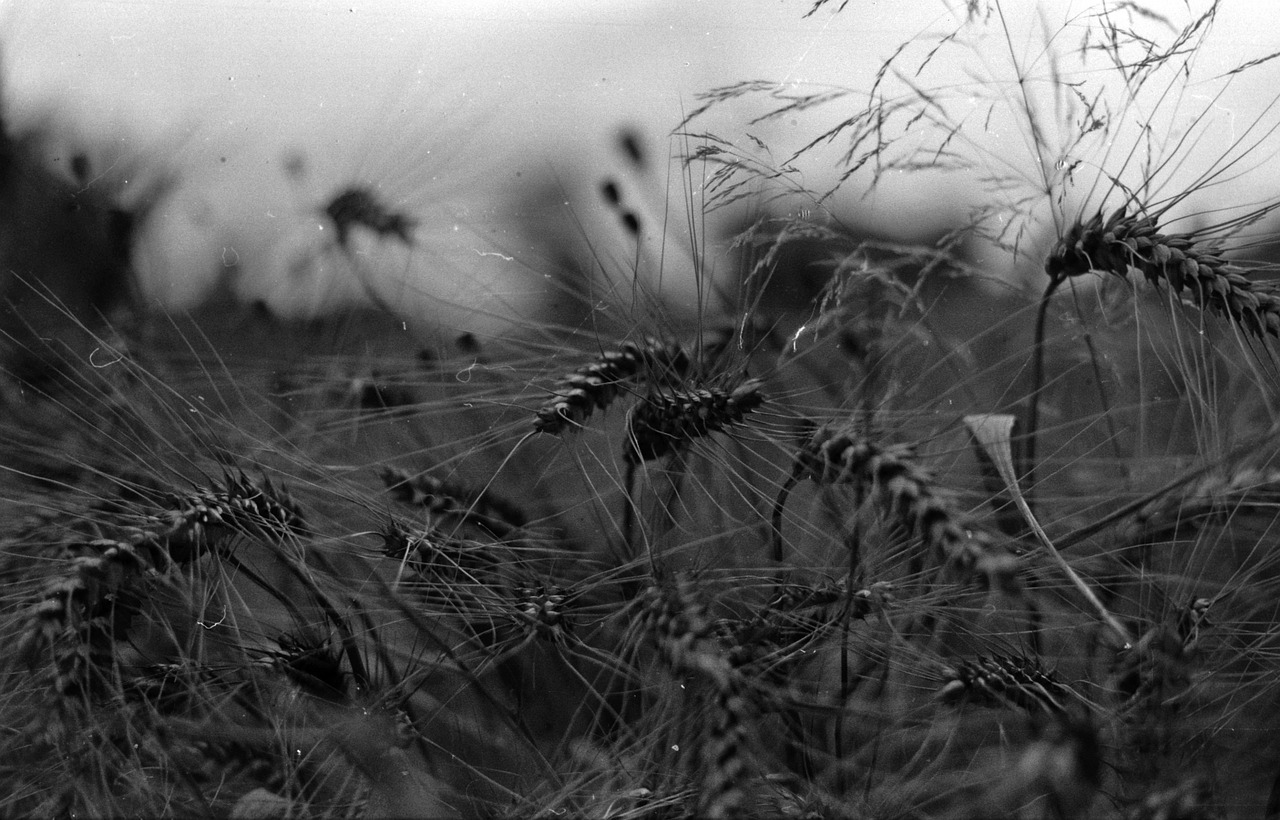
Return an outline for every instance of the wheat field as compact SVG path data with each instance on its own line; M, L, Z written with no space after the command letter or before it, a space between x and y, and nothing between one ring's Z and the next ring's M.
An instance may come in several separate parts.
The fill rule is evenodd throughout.
M315 195L310 213L329 239L278 249L336 287L284 306L284 284L224 284L189 304L156 309L165 274L138 239L173 216L173 167L152 173L145 197L85 183L100 176L87 155L51 169L46 146L65 138L57 121L5 130L0 159L0 253L4 258L0 385L0 676L0 814L7 816L453 817L1172 818L1280 817L1280 578L1272 578L1279 498L1280 299L1270 234L1280 199L1232 201L1232 191L1259 186L1279 113L1269 100L1235 116L1230 140L1210 139L1214 96L1242 77L1277 70L1265 52L1204 77L1196 58L1214 35L1218 3L1167 13L1156 5L1108 4L1045 25L1022 51L998 3L969 3L953 29L893 49L877 75L816 89L751 80L707 90L662 141L621 130L614 146L623 175L602 173L595 196L620 245L589 235L514 261L543 287L497 303L480 297L506 280L476 272L472 293L414 284L438 230L424 195L393 198L354 179ZM868 232L837 203L899 175L955 173L983 204L935 235L911 240ZM798 151L774 150L752 128L816 111ZM932 84L930 70L954 52L988 58L966 85ZM686 190L687 214L640 206L635 179ZM990 151L982 126L997 112L1020 123L1017 156ZM722 105L758 108L738 134L705 125ZM834 169L826 190L798 170L812 161ZM299 157L288 166L301 191L319 187ZM797 14L855 14L823 0Z

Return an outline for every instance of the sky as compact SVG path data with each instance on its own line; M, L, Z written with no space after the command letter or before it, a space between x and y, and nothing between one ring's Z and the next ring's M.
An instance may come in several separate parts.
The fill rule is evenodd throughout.
M166 195L139 239L139 277L156 301L175 310L191 306L219 280L287 315L321 312L360 300L404 303L452 322L482 310L501 315L533 310L544 294L549 244L577 235L580 252L635 262L613 215L597 201L602 175L619 177L637 209L661 223L688 207L678 171L657 167L649 179L628 169L616 156L618 129L636 127L662 157L672 146L667 136L707 89L758 78L785 90L872 89L879 66L903 42L956 30L965 5L913 0L857 2L834 14L835 3L806 18L808 3L779 0L604 2L600 0L386 0L382 2L310 0L11 0L3 5L4 93L8 118L19 124L54 117L63 143L49 147L51 164L84 150L94 159L100 182L139 198L167 179ZM1155 94L1123 115L1177 135L1193 133L1198 157L1225 157L1259 114L1268 128L1280 59L1226 82L1220 76L1242 63L1280 52L1280 31L1259 24L1259 3L1227 2L1179 100ZM886 79L878 88L915 83L953 91L982 80L1009 99L1013 63L1042 78L1050 71L1045 41L1067 53L1076 47L1093 4L1057 1L1003 4L1009 33L965 51L944 47L918 74ZM897 173L882 179L874 195L858 185L827 203L835 215L905 235L960 218L983 197L981 177ZM357 248L376 261L354 265L334 253L316 206L347 179L373 180L388 197L420 215L418 249ZM848 109L830 108L753 124L764 103L753 98L717 108L694 126L719 135L752 135L783 158ZM1026 124L977 95L965 125L969 151L993 166L1037 174ZM1195 201L1196 210L1272 197L1265 166ZM822 190L840 172L826 153L795 165L805 185ZM651 238L648 252L668 268L690 240ZM667 276L662 285L674 303L690 304L693 285ZM1249 167L1271 161L1275 139L1249 150ZM548 189L566 206L554 218L538 205ZM711 234L741 216L710 215ZM1196 161L1177 164L1187 179L1196 180ZM1157 4L1184 17L1184 3ZM1117 153L1138 139L1121 133Z

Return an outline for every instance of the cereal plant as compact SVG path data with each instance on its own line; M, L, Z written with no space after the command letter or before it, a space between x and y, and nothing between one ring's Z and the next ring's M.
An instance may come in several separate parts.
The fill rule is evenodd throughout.
M0 316L0 571L4 638L0 813L9 816L461 817L1186 818L1280 816L1280 668L1271 669L1280 622L1271 558L1280 488L1275 415L1280 302L1264 233L1280 198L1233 204L1231 192L1263 171L1279 113L1268 99L1237 117L1230 141L1209 141L1214 100L1240 78L1276 70L1265 52L1205 75L1197 61L1222 9L1106 4L1058 21L1046 12L1027 47L1008 3L969 3L950 28L892 49L878 74L819 89L752 81L708 91L673 130L672 177L690 193L688 215L664 224L634 182L667 185L643 136L620 131L621 177L602 173L599 202L613 216L613 238L582 237L593 256L518 260L546 290L501 306L415 282L442 229L420 197L392 199L359 173L325 190L300 157L284 164L305 215L327 231L324 242L287 235L263 259L300 261L309 309L291 312L280 280L240 279L185 311L159 312L139 279L138 237L175 207L184 169L140 164L145 194L123 196L84 155L68 177L43 161L59 125L3 129L0 193L4 312ZM859 231L853 201L901 174L943 174L971 188L980 206L934 239L911 241ZM731 102L759 106L758 123L794 116L813 129L791 155L752 134L702 130L706 113ZM934 66L977 57L968 86L933 82ZM1017 146L993 149L984 122L1017 122ZM733 235L713 235L718 208L748 216ZM860 13L819 0L810 15ZM833 188L806 184L828 162ZM430 318L403 315L437 299Z

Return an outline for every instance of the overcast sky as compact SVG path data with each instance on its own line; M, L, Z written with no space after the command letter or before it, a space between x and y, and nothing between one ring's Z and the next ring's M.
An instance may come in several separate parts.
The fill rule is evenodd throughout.
M594 190L620 124L635 124L660 142L706 89L748 79L869 89L880 62L906 39L954 30L958 17L940 0L860 0L838 15L826 8L805 19L808 3L756 0L609 2L598 0L346 0L195 0L8 0L4 20L5 93L11 117L20 120L52 110L92 139L105 139L104 157L146 146L153 156L168 153L192 181L185 214L163 230L183 238L163 241L195 254L225 253L225 234L196 249L197 224L243 219L237 252L258 252L285 231L274 221L272 237L251 234L298 198L297 181L285 181L279 169L290 151L307 159L311 183L352 173L382 174L406 188L430 183L439 192L476 194L456 212L483 219L487 188L551 172L569 193ZM1231 143L1280 88L1280 59L1243 76L1219 99L1217 84L1192 85L1178 104L1185 125L1202 108L1210 112L1199 149L1205 156ZM1205 79L1280 50L1280 30L1263 24L1260 3L1227 2L1210 46L1197 63ZM1014 57L1033 64L1043 52L1044 31L1058 31L1058 47L1078 46L1078 30L1060 25L1092 4L1055 0L1041 4L1038 20L1031 3L1005 2L1013 38L1024 49ZM890 181L892 206L872 209L886 225L909 223L911 214L964 211L966 192L906 178ZM988 53L930 68L930 82L962 82L1007 68L1010 54ZM1027 128L996 116L974 130L995 155L1027 154ZM815 121L796 116L751 132L783 151L813 136ZM1234 202L1270 197L1274 174L1256 173L1220 196ZM726 107L702 127L737 135L757 107ZM833 172L816 166L807 170L816 188ZM1272 139L1252 156L1269 156L1278 143Z

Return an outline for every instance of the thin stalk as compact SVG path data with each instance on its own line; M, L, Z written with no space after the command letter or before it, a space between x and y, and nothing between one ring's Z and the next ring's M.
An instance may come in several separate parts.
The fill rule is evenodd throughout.
M1082 335L1090 354L1090 360L1103 412L1103 418L1108 430L1108 436L1112 446L1112 452L1118 463L1123 463L1124 455L1120 447L1119 432L1113 419L1111 403L1104 384L1102 371L1099 362L1099 355L1094 341L1092 332L1086 329ZM1077 288L1071 287L1071 296L1077 316L1083 318Z
M840 704L845 704L852 691L850 668L849 647L850 627L852 612L852 597L855 579L860 561L861 509L864 500L861 485L858 486L853 507L855 513L851 531L845 540L849 550L849 568L846 580L845 603L842 619L840 665ZM844 746L844 710L836 716L834 730L834 754L837 761L845 761ZM847 769L841 765L837 773L837 794L844 795L847 790Z
M1051 303L1051 297L1065 279L1057 277L1051 279L1041 298L1037 314L1033 347L1032 388L1028 398L1026 417L1026 432L1020 452L1019 472L1027 488L1027 505L1033 508L1031 501L1035 488L1035 469L1037 454L1037 443L1040 397L1043 389L1044 377L1045 331L1048 310Z

